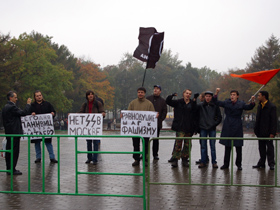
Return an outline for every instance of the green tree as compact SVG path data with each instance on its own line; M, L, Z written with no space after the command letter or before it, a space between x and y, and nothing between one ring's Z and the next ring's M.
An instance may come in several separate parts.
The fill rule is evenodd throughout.
M16 50L12 59L11 62L17 63L16 67L9 69L5 82L10 83L9 88L5 92L12 89L18 92L20 102L25 103L26 97L32 97L34 91L38 89L42 91L46 99L53 104L58 112L63 112L69 110L71 107L72 101L65 97L65 90L71 89L72 85L69 81L72 75L71 72L66 71L61 64L53 65L52 62L57 56L55 52L50 45L50 40L43 39L34 40L33 37L23 32L18 39L14 38L9 41L9 45L15 46Z

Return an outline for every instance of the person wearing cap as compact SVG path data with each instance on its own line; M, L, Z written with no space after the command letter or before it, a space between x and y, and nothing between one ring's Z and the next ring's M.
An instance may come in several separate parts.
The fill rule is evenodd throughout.
M199 95L198 93L194 94L194 98L191 100L192 91L189 89L185 89L183 92L183 98L176 100L171 99L178 94L174 93L166 98L166 103L170 106L174 107L174 118L171 129L176 131L176 137L191 137L196 132L197 128L197 107L196 100ZM173 148L172 157L173 161L171 165L174 167L178 167L178 160L182 159L182 166L189 167L188 161L189 155L189 147L191 147L191 141L188 139L176 139L175 147ZM184 140L184 145L183 143Z
M205 98L203 102L199 104L198 105L198 109L199 129L200 137L216 137L216 126L219 125L222 119L220 108L212 102L213 92L209 91L205 91ZM199 168L203 168L207 166L207 139L202 139L200 140L201 148L201 161L198 167ZM216 141L215 139L210 139L209 142L210 142L211 156L212 167L214 168L218 168L217 162L216 159L216 149L215 145Z
M238 100L239 96L239 92L236 90L231 90L230 94L230 98L223 101L218 101L218 93L220 92L220 88L217 88L215 94L213 98L213 102L217 105L224 108L226 117L223 124L221 135L221 137L243 137L243 130L241 117L244 110L252 110L256 104L254 102L255 98L253 95L251 98L251 103L247 104L244 102ZM224 161L224 165L219 169L227 169L229 168L231 149L231 140L220 139L219 143L225 146ZM242 170L242 152L243 140L233 140L233 145L236 149L236 159L235 163L238 169L238 170Z
M199 96L200 103L203 103L205 98L205 92L202 92ZM209 159L208 152L206 149L207 157L207 165L209 163ZM201 162L201 157L197 162L196 160L196 164L200 164ZM201 139L199 142L201 146Z
M153 106L154 104L155 111L159 113L158 118L158 124L157 137L159 137L160 131L162 127L162 122L165 120L167 112L167 106L165 100L160 96L161 92L161 86L159 85L154 85L153 95L147 96L149 97L145 98L152 102ZM153 140L153 154L154 160L159 160L158 154L159 148L159 140Z

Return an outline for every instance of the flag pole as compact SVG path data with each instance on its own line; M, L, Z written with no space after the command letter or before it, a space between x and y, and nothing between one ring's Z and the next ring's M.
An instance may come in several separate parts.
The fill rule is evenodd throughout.
M264 85L252 96L256 96L261 90L261 89L265 87L265 85ZM251 97L249 101L250 103L251 101Z
M144 75L142 83L142 87L144 87L145 76L146 74L146 68L144 74Z

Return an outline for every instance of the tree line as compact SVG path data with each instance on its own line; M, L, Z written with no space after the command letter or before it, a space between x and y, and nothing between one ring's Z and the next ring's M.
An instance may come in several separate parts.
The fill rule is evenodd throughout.
M130 101L136 98L136 91L142 84L145 68L145 64L133 57L131 53L125 53L118 64L107 66L102 68L97 64L91 61L76 57L70 52L66 46L52 42L52 38L34 31L29 34L25 33L21 34L18 38L11 38L9 34L4 34L0 33L0 76L1 80L0 87L1 90L0 95L1 99L0 104L1 109L6 102L6 93L10 90L15 90L19 96L19 104L25 103L26 98L32 96L34 91L40 89L44 95L45 99L53 104L58 113L65 114L71 112L77 112L82 104L85 100L85 91L91 89L105 102L105 109L112 111L116 114L118 110L127 108ZM184 65L178 58L179 54L174 55L171 50L164 50L159 61L154 69L148 69L145 77L144 86L147 90L147 95L152 94L153 85L157 84L161 85L163 97L176 92L180 96L184 89L189 88L195 93L210 90L214 92L216 87L220 87L221 91L219 95L220 100L229 97L229 90L236 89L240 92L240 100L246 101L259 89L261 85L245 80L238 78L231 78L230 73L241 74L255 72L264 70L280 68L280 47L279 40L272 34L265 43L265 44L257 48L255 53L244 69L230 69L226 72L220 73L206 66L202 68L193 67L190 62ZM263 88L270 93L270 99L278 108L278 114L280 111L280 75L278 74Z

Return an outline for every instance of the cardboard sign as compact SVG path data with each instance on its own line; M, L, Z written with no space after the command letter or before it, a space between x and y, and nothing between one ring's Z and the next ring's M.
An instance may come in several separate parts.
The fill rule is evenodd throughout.
M68 115L68 135L77 135L81 136L88 135L102 135L103 125L103 118L102 114L92 113L72 113ZM85 139L92 139L94 138L90 138L86 137Z
M147 111L138 111L122 110L121 112L123 116L121 120L121 135L136 135L144 137L157 137L157 120L156 115L157 117L157 112Z
M53 118L52 114L40 114L36 115L30 115L22 117L21 118L21 122L24 136L25 135L54 135L55 133L54 129ZM42 137L32 137L29 139L42 139ZM25 137L20 138L23 140L27 140L29 138Z

